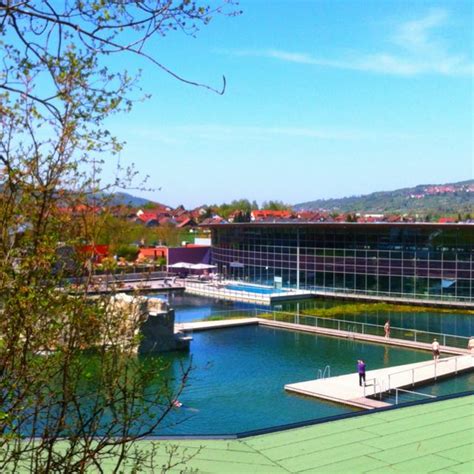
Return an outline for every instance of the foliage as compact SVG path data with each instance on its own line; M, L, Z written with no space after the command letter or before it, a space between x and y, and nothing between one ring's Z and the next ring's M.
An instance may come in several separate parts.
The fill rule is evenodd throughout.
M264 210L276 210L274 211L283 210L290 210L292 209L291 205L283 203L282 201L275 200L272 200L268 201L264 201L262 204L261 209Z
M111 470L119 472L125 459L131 462L127 467L132 473L150 459L132 442L153 432L172 407L173 398L182 388L188 369L176 380L163 375L164 365L151 364L136 355L141 319L129 310L117 308L109 298L90 298L91 269L79 255L73 263L77 284L71 289L64 279L64 266L59 265L58 249L97 244L105 230L112 245L121 246L120 227L109 215L100 212L108 186L103 186L99 180L104 156L111 157L119 152L122 145L104 126L105 120L115 113L128 111L141 95L137 79L123 70L112 70L107 64L125 64L127 55L139 56L182 82L224 92L180 77L146 52L148 41L177 30L194 36L199 25L206 25L213 14L226 13L222 6L211 7L188 1L134 1L118 2L106 0L59 2L2 0L0 4L0 43L4 53L0 69L0 406L2 420L0 427L0 471L5 472L85 472L91 469L102 470L101 465L106 459ZM135 173L118 169L117 176L133 177ZM126 186L129 182L117 179L112 185Z
M291 210L291 205L283 203L282 201L272 200L263 202L261 207L258 205L256 201L250 201L247 199L240 199L238 200L234 200L229 203L223 203L219 205L215 204L207 207L209 211L208 215L205 216L210 218L212 214L216 214L226 219L228 219L230 215L238 211L236 222L250 222L250 215L251 211L260 209L265 210Z
M466 310L464 309L460 310L444 308L428 307L408 305L403 305L384 303L346 303L327 308L318 308L304 309L301 314L323 317L334 318L347 315L356 316L371 313L409 312L419 313L425 311L444 313L474 314L474 311Z
M162 245L166 245L170 247L180 246L183 241L189 241L189 233L186 231L175 226L171 224L166 224L157 227L153 229L153 237L158 243Z
M137 257L139 252L139 248L135 246L131 245L122 245L116 249L116 254L118 258L123 258L127 261L129 262L133 262L135 261Z
M206 216L210 218L212 214L216 214L224 218L224 219L228 219L231 214L236 211L241 211L245 213L249 213L253 210L259 208L257 203L255 201L251 202L247 199L241 199L237 200L234 200L229 203L223 203L219 205L215 204L208 207L210 213Z

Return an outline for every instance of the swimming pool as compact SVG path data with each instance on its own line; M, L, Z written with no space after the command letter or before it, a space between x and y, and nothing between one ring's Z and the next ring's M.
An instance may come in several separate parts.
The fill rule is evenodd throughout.
M262 294L268 294L283 293L285 290L274 288L262 287L249 285L237 284L230 284L225 286L225 288L230 290L237 291L243 291L251 293Z
M285 424L353 412L352 408L315 399L290 394L283 389L285 384L317 378L319 370L330 364L332 376L355 372L357 359L362 358L366 361L368 370L388 366L398 365L431 359L431 354L426 352L366 343L352 340L341 339L255 326L195 332L189 354L167 354L167 359L171 362L173 373L179 373L179 367L192 361L193 369L186 388L180 398L183 407L173 411L156 434L193 435L229 434L250 430L273 427Z

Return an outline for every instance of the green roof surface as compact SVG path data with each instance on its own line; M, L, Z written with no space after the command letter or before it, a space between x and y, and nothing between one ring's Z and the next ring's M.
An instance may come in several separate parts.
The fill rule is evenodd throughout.
M419 473L431 472L456 473L474 473L474 395L463 397L363 415L274 433L233 440L190 440L144 441L144 445L158 444L161 455L156 460L158 473L160 464L166 464L167 456L164 451L175 445L177 459L186 458L185 463L176 465L170 472L180 472L193 469L205 473L289 473L305 472L324 473L383 473L392 472Z

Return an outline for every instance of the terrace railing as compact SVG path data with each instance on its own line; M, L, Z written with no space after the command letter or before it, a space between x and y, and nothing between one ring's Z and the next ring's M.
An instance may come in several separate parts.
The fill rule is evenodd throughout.
M225 284L219 282L213 283L203 283L184 280L185 288L200 295L220 298L241 301L255 302L268 305L270 301L269 294L261 293L251 293L247 291L242 291L226 288Z

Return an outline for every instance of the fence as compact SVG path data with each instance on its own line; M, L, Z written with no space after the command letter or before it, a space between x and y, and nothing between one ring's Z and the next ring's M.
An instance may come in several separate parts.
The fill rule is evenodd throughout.
M379 336L384 336L384 326L370 323L344 320L285 312L262 309L251 309L247 310L237 310L242 313L242 317L256 317L306 326L342 331L352 334L365 334ZM391 326L391 339L410 340L408 341L430 343L435 337L444 346L465 349L470 337L419 330L408 328L395 327ZM220 315L224 318L229 311L223 312L213 313L212 317L218 319ZM234 290L228 290L231 294Z
M457 356L443 359L402 371L390 373L388 376L388 390L391 390L395 386L402 386L411 385L413 386L423 378L433 378L434 380L447 374L456 373L473 367L473 359L468 356Z
M126 282L147 281L168 278L174 277L175 274L164 271L141 271L143 272L123 273L106 273L93 275L91 279L92 284L97 283L111 284L119 282ZM88 282L88 277L73 277L65 279L65 281L70 284L79 284Z
M399 393L408 394L417 396L421 398L429 398L433 399L437 397L436 396L419 392L407 390L406 389L396 388L395 391L395 405L399 405Z
M371 323L344 320L331 318L268 310L270 311L259 310L259 317L308 326L324 328L352 333L365 334L379 336L384 336L384 326ZM391 326L391 339L397 339L408 340L416 342L431 343L436 337L441 345L446 346L466 349L470 337L414 329Z
M269 294L253 292L234 290L228 288L224 285L217 283L214 284L210 283L201 283L185 280L185 286L187 292L210 297L234 300L245 302L254 302L266 305L270 305L270 296Z
M412 303L419 303L423 304L444 302L451 303L455 306L463 306L467 305L470 307L474 306L474 303L471 296L431 294L421 293L393 292L376 291L366 289L362 290L349 288L337 287L307 286L302 286L302 288L320 296L341 297L351 297L363 299L380 301L382 299L389 301L409 301Z

